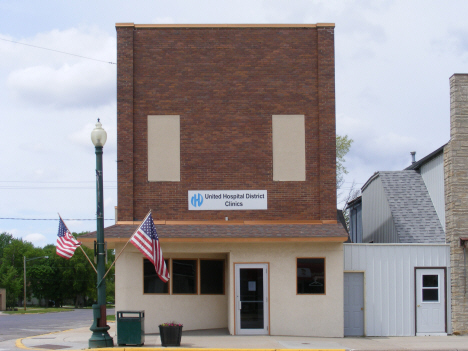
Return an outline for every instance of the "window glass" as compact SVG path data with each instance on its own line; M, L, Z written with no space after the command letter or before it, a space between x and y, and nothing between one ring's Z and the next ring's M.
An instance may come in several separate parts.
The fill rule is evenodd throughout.
M162 281L157 274L154 266L148 259L144 259L144 293L162 293L160 294L168 293L168 288L169 284ZM165 259L166 267L169 267L169 261Z
M297 258L297 294L325 294L325 258Z
M200 262L200 294L224 294L224 260L209 260L201 259Z
M438 275L423 275L423 287L438 287Z
M175 294L196 294L197 292L196 288L197 264L197 260L192 260L172 259L172 292Z
M438 290L439 289L423 289L422 292L422 301L424 302L439 301Z

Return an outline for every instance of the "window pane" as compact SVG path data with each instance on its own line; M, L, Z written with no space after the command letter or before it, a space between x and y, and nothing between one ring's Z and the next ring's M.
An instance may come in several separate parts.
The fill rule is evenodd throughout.
M422 301L424 302L435 301L439 301L438 292L439 292L438 289L423 289L422 292Z
M240 325L242 329L260 329L264 328L264 294L263 268L241 268L239 271L240 297L239 295L241 308L240 313Z
M172 260L172 266L173 294L196 294L196 274L197 260Z
M297 260L297 294L325 294L325 258L311 258L309 259L301 258Z
M202 259L204 260L200 260L200 288L201 294L224 294L224 260L206 260Z
M423 287L438 287L438 275L423 275Z
M148 259L144 259L144 293L168 293L168 283L164 283L159 277L156 272L154 266ZM168 260L165 260L166 264L166 267L168 267Z

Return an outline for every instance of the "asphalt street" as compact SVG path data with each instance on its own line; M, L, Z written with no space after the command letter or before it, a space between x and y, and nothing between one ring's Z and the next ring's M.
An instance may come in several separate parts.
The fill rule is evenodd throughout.
M77 309L66 312L39 314L28 314L14 315L0 314L0 342L22 338L30 336L46 334L51 332L67 330L67 329L91 326L92 322L92 309ZM114 309L108 309L107 314L114 314Z

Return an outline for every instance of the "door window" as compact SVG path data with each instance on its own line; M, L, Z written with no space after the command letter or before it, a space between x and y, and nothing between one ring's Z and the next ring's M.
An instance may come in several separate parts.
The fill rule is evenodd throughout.
M439 282L438 275L423 275L422 278L422 302L438 302L439 300Z
M241 308L240 317L241 329L264 329L264 315L263 268L251 268L249 269L240 269L240 298Z

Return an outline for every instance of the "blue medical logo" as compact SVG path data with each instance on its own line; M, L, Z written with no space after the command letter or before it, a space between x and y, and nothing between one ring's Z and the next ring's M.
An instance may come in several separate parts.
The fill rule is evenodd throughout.
M194 194L191 198L191 202L192 206L196 207L200 207L203 203L203 197L199 192L198 194Z

